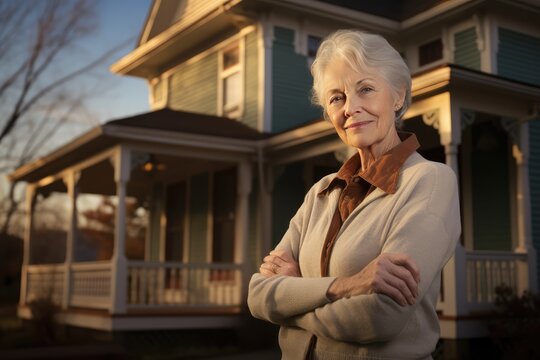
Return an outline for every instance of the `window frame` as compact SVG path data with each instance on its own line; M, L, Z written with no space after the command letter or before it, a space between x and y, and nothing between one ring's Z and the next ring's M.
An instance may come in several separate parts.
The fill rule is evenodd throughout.
M234 119L238 119L242 117L244 113L245 93L245 36L232 41L221 49L220 50L218 56L218 101L217 112L218 116L222 116ZM236 73L239 73L240 79L240 92L239 101L237 107L231 110L225 108L225 79ZM224 61L225 53L237 47L238 49L238 63L224 70Z

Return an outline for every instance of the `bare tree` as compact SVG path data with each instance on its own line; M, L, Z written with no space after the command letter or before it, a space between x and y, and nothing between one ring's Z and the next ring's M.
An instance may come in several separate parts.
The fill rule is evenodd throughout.
M86 94L76 93L66 88L76 79L89 74L98 67L103 65L127 43L121 44L84 62L79 62L72 66L64 66L63 58L71 53L83 38L91 34L96 28L96 8L98 2L90 0L50 0L36 1L2 0L0 4L0 62L2 66L0 72L0 175L8 173L37 156L50 144L50 140L58 132L83 109ZM0 213L4 215L0 220L0 236L7 234L12 219L21 201L16 182L12 182L2 191L0 183Z

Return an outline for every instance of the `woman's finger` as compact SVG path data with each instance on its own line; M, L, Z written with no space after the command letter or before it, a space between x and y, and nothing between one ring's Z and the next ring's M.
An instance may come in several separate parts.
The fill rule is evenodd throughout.
M404 282L414 297L418 296L418 284L414 278L412 273L408 269L398 265L393 264L390 271L392 275L393 275Z
M391 254L388 254L389 258L390 261L394 264L402 266L406 268L412 275L417 283L421 282L420 281L420 272L417 265L416 264L408 255L400 253L395 253Z

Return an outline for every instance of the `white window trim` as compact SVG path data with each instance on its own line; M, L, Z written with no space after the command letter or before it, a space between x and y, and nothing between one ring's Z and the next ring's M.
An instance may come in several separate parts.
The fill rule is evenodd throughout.
M238 71L240 74L240 100L238 109L232 113L225 115L228 117L238 119L242 117L244 113L245 101L245 35L220 49L218 56L218 97L217 112L218 116L225 116L224 109L224 95L223 80L228 76ZM227 69L223 70L223 53L235 46L238 44L239 52L239 63Z

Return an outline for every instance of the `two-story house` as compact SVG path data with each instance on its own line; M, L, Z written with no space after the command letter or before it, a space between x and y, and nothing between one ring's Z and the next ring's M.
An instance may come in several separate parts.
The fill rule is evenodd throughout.
M27 220L19 314L24 317L32 316L27 305L34 297L49 296L63 306L62 320L73 325L110 331L121 330L235 326L244 312L247 282L265 254L278 242L309 187L323 175L336 171L348 153L329 123L321 119L321 111L310 104L310 66L322 37L339 28L355 28L384 35L401 53L411 69L413 104L405 116L404 129L416 133L422 145L420 152L428 158L448 164L459 175L463 234L454 256L444 270L439 306L442 338L455 339L486 334L480 316L493 308L495 286L505 283L518 292L538 289L537 249L540 245L540 100L540 3L532 0L367 1L325 0L154 0L135 49L110 67L114 73L147 79L152 112L111 121L92 130L45 157L21 167L10 176L13 181L27 181Z

